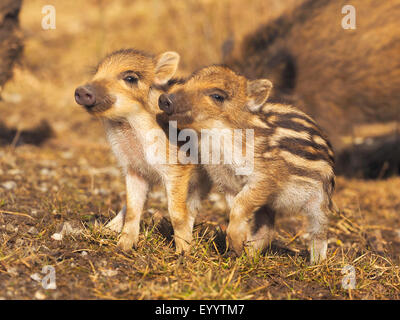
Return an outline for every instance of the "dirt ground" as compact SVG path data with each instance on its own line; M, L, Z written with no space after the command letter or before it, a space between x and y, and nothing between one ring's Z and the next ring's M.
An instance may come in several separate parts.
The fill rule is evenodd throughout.
M0 104L0 131L15 132L8 140L0 141L0 299L357 299L400 299L399 255L400 247L400 177L383 180L352 180L339 177L334 198L337 210L330 218L328 260L317 266L310 266L307 261L307 237L302 218L297 216L282 216L277 219L276 239L264 254L253 259L244 256L236 258L226 251L224 233L227 223L227 214L220 196L215 193L204 204L204 208L196 221L195 242L190 253L184 257L175 255L171 230L167 217L166 203L163 191L157 188L151 193L142 224L138 249L125 254L116 248L118 235L107 233L103 227L120 209L124 202L124 181L106 143L100 121L88 115L75 104L73 97L74 88L90 78L90 68L106 53L118 48L130 46L158 53L164 50L176 50L182 54L182 74L203 65L220 61L220 45L231 33L238 39L259 24L278 14L295 1L249 1L244 11L242 1L134 1L88 1L79 6L69 1L53 1L57 11L57 29L41 30L41 9L47 1L33 0L24 3L20 19L25 42L25 50L20 66L16 67L14 79L5 86ZM41 271L44 266L54 266L56 277L56 289L43 289L41 279L47 275ZM355 289L342 288L347 275L343 273L346 266L354 266ZM27 141L23 131L40 125L45 119L51 128L42 124L38 140ZM40 137L53 136L43 142Z

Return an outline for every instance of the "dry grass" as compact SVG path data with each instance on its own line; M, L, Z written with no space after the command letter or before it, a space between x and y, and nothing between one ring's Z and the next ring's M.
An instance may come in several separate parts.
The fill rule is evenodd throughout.
M329 238L329 259L320 266L308 266L306 258L307 237L301 217L282 217L278 220L276 241L265 254L254 259L243 256L236 259L224 250L223 232L227 223L226 212L216 204L208 200L196 223L196 244L186 257L175 256L169 226L163 219L160 225L154 221L154 210L166 214L165 196L157 190L151 194L142 225L139 248L127 254L116 249L116 235L105 234L101 226L119 210L124 200L124 187L122 179L106 144L100 124L78 108L73 101L73 89L88 78L90 69L104 53L122 47L132 46L154 52L176 50L182 54L182 72L186 73L202 65L220 61L220 45L233 32L236 39L280 12L295 1L240 1L112 1L86 1L81 6L69 1L53 1L57 10L57 30L44 32L40 27L41 8L47 1L25 1L20 17L26 43L24 58L13 80L4 89L4 101L0 102L0 112L8 125L23 128L31 127L42 119L48 119L57 135L43 146L4 147L0 149L0 297L10 299L54 298L61 299L107 298L114 299L398 299L400 295L399 261L400 235L399 223L400 199L400 177L384 181L368 181L339 179L335 200L338 210L330 219ZM45 290L29 276L40 273L44 265L55 266L57 278L57 290ZM342 290L342 267L352 265L356 270L356 290ZM50 238L67 221L77 225L82 232L57 241ZM14 188L8 191L4 186L5 182L15 182Z

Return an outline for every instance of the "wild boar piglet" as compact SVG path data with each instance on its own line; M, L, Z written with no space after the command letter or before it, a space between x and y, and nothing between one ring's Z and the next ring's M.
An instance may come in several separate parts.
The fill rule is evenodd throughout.
M166 91L179 80L172 79L178 66L179 56L176 52L168 52L155 56L133 49L123 49L110 54L100 62L91 81L77 88L75 92L76 102L84 107L89 113L102 119L105 127L107 137L113 151L123 170L126 182L126 207L110 222L109 227L117 231L122 231L118 244L121 249L128 250L137 245L139 238L139 231L140 221L149 190L153 184L160 183L165 186L168 200L168 209L174 229L176 248L178 252L188 250L191 239L195 213L199 208L201 199L209 192L209 181L205 172L200 167L179 165L153 161L147 149L147 134L153 130L166 137L156 121L156 114L161 112L158 108L158 99L160 94ZM161 138L155 147L163 148ZM185 187L179 187L182 180Z
M174 121L179 129L193 129L198 135L201 159L205 161L204 153L211 154L214 162L202 163L213 181L232 199L227 234L229 243L239 255L246 246L251 254L263 249L272 239L276 213L302 213L308 218L309 226L311 263L316 263L326 258L327 248L327 229L328 215L332 209L331 199L335 184L334 165L334 156L330 143L313 119L294 107L287 105L267 103L267 99L273 85L268 79L249 80L224 66L210 66L193 73L187 80L159 97L159 106L163 113L158 115L158 120L163 123ZM242 154L251 155L244 158L250 163L246 172L238 170L243 168Z

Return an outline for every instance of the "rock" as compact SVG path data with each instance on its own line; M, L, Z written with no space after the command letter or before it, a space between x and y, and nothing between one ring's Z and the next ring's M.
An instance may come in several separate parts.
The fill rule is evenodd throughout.
M82 233L82 229L80 227L76 226L74 226L69 222L65 222L63 225L61 232L61 233L63 236L70 235L78 235ZM74 224L76 225L76 223Z
M12 181L8 181L1 184L3 185L1 185L4 189L8 190L12 190L16 188L17 186L16 182Z
M122 283L118 285L117 288L117 293L123 293L128 291L129 289L129 283Z
M51 237L52 239L57 241L61 241L63 237L61 233L54 233Z
M33 280L37 282L40 282L42 279L40 274L39 273L35 273L31 275L30 274L30 278Z
M25 241L23 239L19 238L15 241L15 247L22 247L24 245Z
M22 173L21 170L17 169L12 169L7 172L9 175L20 175Z
M94 188L94 193L95 195L108 196L110 192L104 189L99 188L101 189L96 188L95 190Z
M44 300L46 297L46 295L40 291L37 291L34 296L36 299L40 300Z
M2 97L5 102L10 103L16 104L21 102L22 100L22 96L18 93L12 93L4 92L3 94L2 92Z
M61 153L61 158L68 160L72 159L74 157L74 153L70 151L66 151Z
M37 187L38 190L44 193L48 192L48 188L47 184L44 183Z
M75 236L80 234L83 232L82 228L79 227L78 223L66 222L64 222L62 226L61 231L52 235L51 238L55 240L60 241L62 240L64 236L71 235L75 235ZM77 226L72 226L75 225Z
M16 232L14 233L18 232L18 227L14 227L11 223L8 223L5 228L7 232L13 233Z
M40 175L47 176L49 176L52 172L52 171L46 168L44 168L40 170Z
M104 270L101 270L102 275L108 277L112 277L118 274L118 271L116 270L106 269L102 269Z
M35 235L37 235L39 233L37 229L36 228L32 226L33 227L29 228L27 232L30 234Z
M13 267L9 267L11 268L7 268L7 273L8 273L13 276L18 276L19 274L17 270L17 268Z

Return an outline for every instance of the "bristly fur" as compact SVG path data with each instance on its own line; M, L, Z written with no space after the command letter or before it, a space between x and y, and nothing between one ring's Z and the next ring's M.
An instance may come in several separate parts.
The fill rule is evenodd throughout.
M92 80L83 87L95 96L95 105L85 106L89 112L103 119L107 137L113 151L125 175L126 187L126 207L110 222L109 227L114 230L122 233L117 246L124 250L128 250L137 245L139 238L139 229L141 217L146 201L147 195L153 184L160 183L165 186L168 202L168 209L174 229L176 248L177 252L187 251L190 247L194 218L200 207L200 202L208 193L210 189L210 181L205 171L192 165L166 164L153 163L146 151L147 146L146 133L155 130L162 131L156 120L156 116L159 111L157 103L159 95L177 84L184 83L184 79L172 78L179 60L179 55L168 52L156 57L135 49L123 49L114 52L105 57L98 65ZM166 85L153 85L155 77ZM161 141L157 141L159 149L165 148ZM127 76L132 79L126 81ZM167 54L167 59L162 58Z
M331 199L334 188L334 154L330 143L313 119L298 109L289 105L268 103L270 83L267 79L249 80L226 67L213 65L196 71L184 84L171 89L166 97L172 107L166 116L166 120L176 120L179 129L191 128L200 133L200 139L209 139L203 136L205 129L233 130L238 129L254 129L254 170L246 176L238 176L235 172L235 164L228 164L222 161L215 165L204 165L210 176L223 192L233 199L229 225L227 231L231 246L239 253L247 246L251 252L263 249L272 240L275 213L303 213L309 220L311 262L315 263L325 258L327 246L326 238L328 213L333 209ZM250 103L258 112L253 113L248 111L246 106ZM213 146L213 151L219 151L221 145ZM215 91L219 97L215 100Z
M124 48L112 52L106 55L94 68L94 74L97 73L100 66L104 61L109 60L110 60L111 57L116 56L133 56L137 55L145 57L152 59L154 59L155 56L147 52L133 48Z
M346 146L340 136L352 136L354 126L376 122L389 122L400 119L399 87L400 83L399 71L400 28L394 28L394 21L400 21L400 6L394 1L356 0L349 2L345 0L305 0L292 7L280 16L245 36L238 50L224 60L233 69L241 71L248 79L269 78L274 84L274 89L269 101L295 104L303 111L313 116L319 124L329 135L336 151ZM349 4L356 8L356 30L346 30L342 28L341 21L346 15L341 13L342 8ZM359 171L348 169L348 173L355 172ZM322 24L324 32L319 32ZM366 157L375 157L372 153ZM390 157L386 155L386 159L390 162ZM380 161L385 162L385 156Z

